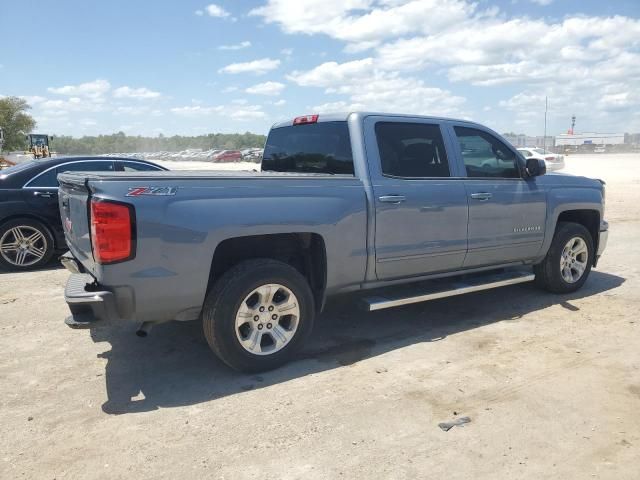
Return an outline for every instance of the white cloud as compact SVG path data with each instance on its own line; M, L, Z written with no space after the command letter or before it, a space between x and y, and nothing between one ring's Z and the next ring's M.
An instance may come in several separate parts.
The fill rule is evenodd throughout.
M243 121L258 120L266 118L265 113L260 105L249 105L244 101L239 102L233 102L229 105L206 106L200 105L191 105L171 108L170 111L178 116L189 117L199 117L216 116L234 121Z
M326 62L306 72L295 71L287 78L302 86L307 86L328 87L338 85L347 80L351 80L360 79L364 81L373 71L374 63L372 58L364 58L366 59L356 60L340 64L336 62Z
M311 107L314 112L324 113L347 112L357 110L357 105L350 104L344 101L338 101L334 102L329 102Z
M266 114L261 110L261 106L253 106L249 105L238 109L233 110L228 114L232 119L240 121L244 121L257 120L266 118Z
M218 106L207 107L199 105L189 105L191 106L175 107L170 109L171 112L177 115L190 117L195 116L207 116L222 112L224 107Z
M137 105L138 106L120 106L116 107L113 113L116 114L121 114L128 115L137 116L149 113L149 108L145 106L141 106Z
M551 4L554 0L532 0L530 1L541 6L547 6Z
M364 45L371 46L385 38L402 36L417 31L428 33L463 21L476 9L475 5L461 0L385 0L378 2L371 0L310 0L302 1L280 0L269 0L265 5L250 11L250 15L260 16L268 23L276 23L287 33L326 34L337 39L355 43L370 42Z
M270 102L271 105L276 106L278 107L283 106L287 103L286 102L284 99L279 99L279 100L272 102Z
M227 50L234 51L243 49L247 48L251 46L251 42L249 41L243 41L237 44L227 45L222 45L217 48L220 50Z
M267 82L261 83L254 85L250 87L245 90L247 93L254 94L272 96L276 96L281 94L285 87L284 83L269 81Z
M32 96L27 95L25 96L20 96L20 99L21 98L27 102L30 106L33 106L41 103L47 100L45 97L40 96L36 95Z
M386 110L408 107L412 111L430 108L461 115L469 113L461 96L451 94L446 87L433 90L429 83L448 81L459 85L455 90L470 89L475 96L485 88L498 93L498 87L509 84L512 99L505 98L501 107L490 112L497 117L506 110L521 115L514 102L539 94L562 97L564 105L600 120L611 122L615 111L620 117L614 122L620 128L634 128L625 124L623 112L632 117L640 91L640 19L621 16L568 15L560 20L508 14L494 7L487 8L486 3L467 0L266 0L265 4L249 13L280 27L283 32L291 34L324 35L343 42L345 53L356 54L367 51L362 57L342 63L327 61L307 70L291 72L286 78L302 86L324 88L327 94L334 95L322 107L337 109L381 105ZM439 97L439 103L426 102L418 92L429 92ZM397 90L395 96L388 85L403 85L404 90ZM539 0L538 3L549 4L551 0ZM519 91L523 97L515 98Z
M280 64L280 60L268 58L261 59L248 62L236 63L230 64L224 67L219 70L220 73L236 74L243 73L251 73L260 75L277 68Z
M144 87L138 88L132 88L127 86L123 86L118 88L113 91L113 96L116 98L122 98L145 99L153 99L158 98L162 95L158 92L154 91Z
M195 15L199 16L203 16L204 15L204 11L199 9L194 12L195 14Z
M230 13L228 12L223 8L218 5L214 4L210 4L204 8L205 11L209 16L219 18L225 18L230 16Z
M323 87L328 94L347 96L349 100L339 100L317 105L314 109L320 111L342 111L365 110L451 116L465 116L465 98L451 94L449 91L429 86L418 78L378 69L372 58L367 58L341 64L334 62L327 62L307 72L295 72L287 78L301 86L310 86Z
M111 89L111 85L107 80L98 79L97 80L76 85L68 85L61 87L49 87L47 90L52 93L61 95L85 97L95 99L101 97Z

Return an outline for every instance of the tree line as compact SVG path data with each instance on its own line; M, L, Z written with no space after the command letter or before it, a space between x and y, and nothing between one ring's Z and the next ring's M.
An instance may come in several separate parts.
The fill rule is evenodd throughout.
M123 153L153 151L181 151L187 149L197 148L205 150L216 148L223 149L239 149L257 147L263 147L266 140L265 136L248 132L231 134L212 133L198 136L167 136L161 135L155 137L131 136L121 132L105 135L76 137L66 136L55 136L50 145L51 151L61 154L83 154L94 155L108 153ZM36 126L36 122L27 111L31 108L25 100L18 97L5 97L0 99L0 126L3 130L5 141L3 151L25 150L27 147L26 134L32 133Z
M247 132L240 134L227 134L213 133L196 136L166 136L160 135L156 137L130 136L121 131L110 135L86 136L77 138L69 136L56 136L51 142L52 151L62 154L92 154L140 152L173 151L180 151L188 149L199 149L206 150L214 148L225 149L239 149L255 147L263 147L266 140L265 136Z

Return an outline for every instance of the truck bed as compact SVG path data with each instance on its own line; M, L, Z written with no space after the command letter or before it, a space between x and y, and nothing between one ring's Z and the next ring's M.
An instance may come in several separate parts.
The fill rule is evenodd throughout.
M306 173L293 174L274 172L167 172L74 172L59 175L60 189L60 207L66 240L73 255L87 272L101 284L113 290L123 311L119 312L121 318L141 321L152 320L156 321L197 318L207 291L214 254L221 243L230 238L270 235L315 235L322 239L326 256L336 260L327 268L326 281L328 291L364 282L367 260L367 201L363 183L355 176ZM95 261L92 252L89 210L91 199L105 200L132 205L135 218L135 253L132 259L114 264L100 264ZM146 187L150 188L138 196L132 192ZM153 191L157 188L171 187L169 191ZM138 303L144 303L145 309L136 309Z

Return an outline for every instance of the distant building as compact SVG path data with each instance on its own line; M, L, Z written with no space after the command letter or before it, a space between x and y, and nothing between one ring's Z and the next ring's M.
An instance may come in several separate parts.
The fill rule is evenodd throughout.
M555 146L569 146L592 145L619 145L625 143L625 137L624 133L613 133L609 134L605 133L579 133L575 134L562 134L555 137Z
M548 148L554 146L554 142L555 138L552 136L547 136L545 141L545 136L530 136L523 134L503 134L504 138L508 140L512 145L518 148L523 147L541 147L545 146Z
M640 133L636 133L632 134L625 134L625 143L628 144L636 144L634 145L640 144Z

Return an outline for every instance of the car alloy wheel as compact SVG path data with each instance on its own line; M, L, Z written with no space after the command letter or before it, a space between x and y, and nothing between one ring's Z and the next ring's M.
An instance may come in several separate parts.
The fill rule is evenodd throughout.
M17 267L29 267L41 261L46 255L48 248L48 242L46 237L41 231L34 227L26 225L17 225L4 233L0 239L0 253L5 261L11 265Z

